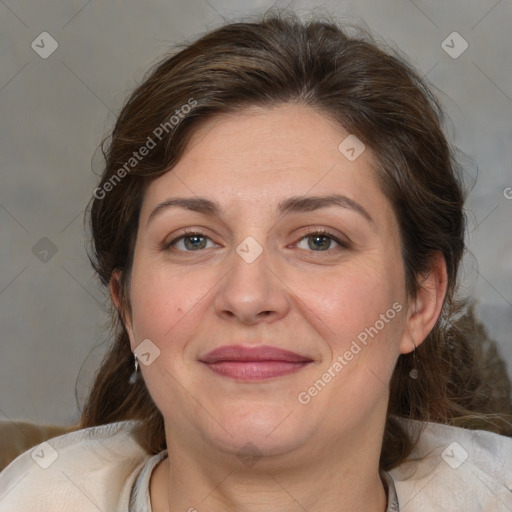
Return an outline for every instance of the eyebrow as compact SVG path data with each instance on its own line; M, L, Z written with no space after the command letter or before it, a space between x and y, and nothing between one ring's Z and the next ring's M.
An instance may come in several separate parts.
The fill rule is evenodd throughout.
M345 196L336 194L324 196L294 196L282 201L278 204L277 210L280 215L285 215L296 213L309 212L328 207L335 206L351 210L361 215L368 221L374 224L374 220L370 215L365 208L355 201ZM151 212L148 218L147 224L157 215L167 209L175 207L181 208L211 216L221 217L221 207L217 202L201 197L193 198L170 198L157 205Z

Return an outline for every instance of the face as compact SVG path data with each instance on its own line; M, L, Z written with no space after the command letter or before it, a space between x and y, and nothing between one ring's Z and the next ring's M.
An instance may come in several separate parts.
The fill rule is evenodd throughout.
M129 292L132 312L128 325L132 348L139 356L143 376L152 397L165 419L166 430L185 447L209 446L232 454L249 442L266 454L328 450L380 430L385 420L389 379L397 358L409 343L405 330L406 293L397 222L390 204L377 185L374 159L368 149L351 162L338 147L349 134L325 116L305 106L285 105L269 109L253 108L236 115L219 117L204 124L195 134L179 164L150 184L142 206Z

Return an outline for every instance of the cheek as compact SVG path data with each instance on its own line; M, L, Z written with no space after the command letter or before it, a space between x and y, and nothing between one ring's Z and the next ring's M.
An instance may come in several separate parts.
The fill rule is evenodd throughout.
M157 265L134 265L130 289L132 309L133 329L135 336L140 339L149 338L159 345L164 343L170 337L177 342L183 335L188 325L194 318L194 312L200 308L200 303L207 298L208 292L212 290L214 280L210 282L204 273L190 272L167 268Z
M366 273L352 276L346 275L339 279L334 290L330 292L328 300L320 288L311 290L310 304L322 304L315 311L329 327L329 332L325 339L328 353L318 373L330 378L325 372L341 377L336 379L328 395L333 394L349 407L353 403L347 397L339 398L348 388L363 403L369 406L369 402L385 390L400 352L400 341L403 335L405 306L403 296L389 279L379 273L373 274L366 269Z
M373 325L391 308L395 302L402 303L403 297L399 287L394 284L400 281L392 272L382 271L382 265L375 266L365 265L361 267L353 265L353 268L346 268L321 279L309 279L303 282L301 295L306 298L307 305L325 325L326 334L337 343L344 343L365 329ZM395 315L393 310L388 316Z

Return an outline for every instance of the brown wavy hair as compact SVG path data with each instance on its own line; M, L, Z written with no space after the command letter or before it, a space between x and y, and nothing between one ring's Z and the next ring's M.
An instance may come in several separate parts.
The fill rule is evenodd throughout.
M401 355L390 383L390 401L381 457L381 468L387 470L399 465L410 453L416 440L409 437L397 417L444 423L471 428L489 428L501 433L510 433L502 416L484 413L510 412L508 381L503 395L493 397L482 373L476 324L461 314L463 304L455 300L459 265L465 249L464 193L453 154L443 131L443 115L438 101L414 69L400 56L376 43L366 31L351 35L334 21L317 18L303 22L291 12L272 12L255 21L232 23L211 31L160 62L150 71L122 108L110 138L101 144L105 160L103 175L89 207L92 238L91 261L103 285L107 287L115 271L119 271L123 309L113 313L114 340L98 371L81 416L82 428L130 419L141 419L138 441L150 454L166 449L163 419L141 378L129 385L134 363L128 336L123 324L123 314L130 315L129 282L141 204L149 182L172 169L187 148L188 141L201 122L223 113L238 112L253 105L271 107L289 102L310 106L358 137L373 153L378 163L376 172L382 191L393 206L399 226L407 292L413 298L419 288L418 276L428 273L432 254L441 251L447 264L448 288L441 316L429 336L413 355ZM156 143L145 157L126 166L133 154L149 142L148 136ZM412 380L409 374L416 363L418 378ZM162 133L155 137L155 128L164 126Z

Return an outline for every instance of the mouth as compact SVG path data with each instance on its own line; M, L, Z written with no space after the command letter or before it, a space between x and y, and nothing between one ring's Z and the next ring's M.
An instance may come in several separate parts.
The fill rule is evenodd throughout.
M204 364L211 370L220 375L242 381L257 381L284 376L297 372L313 362L313 360L296 353L270 346L246 347L237 345L219 347L200 358L200 362Z

